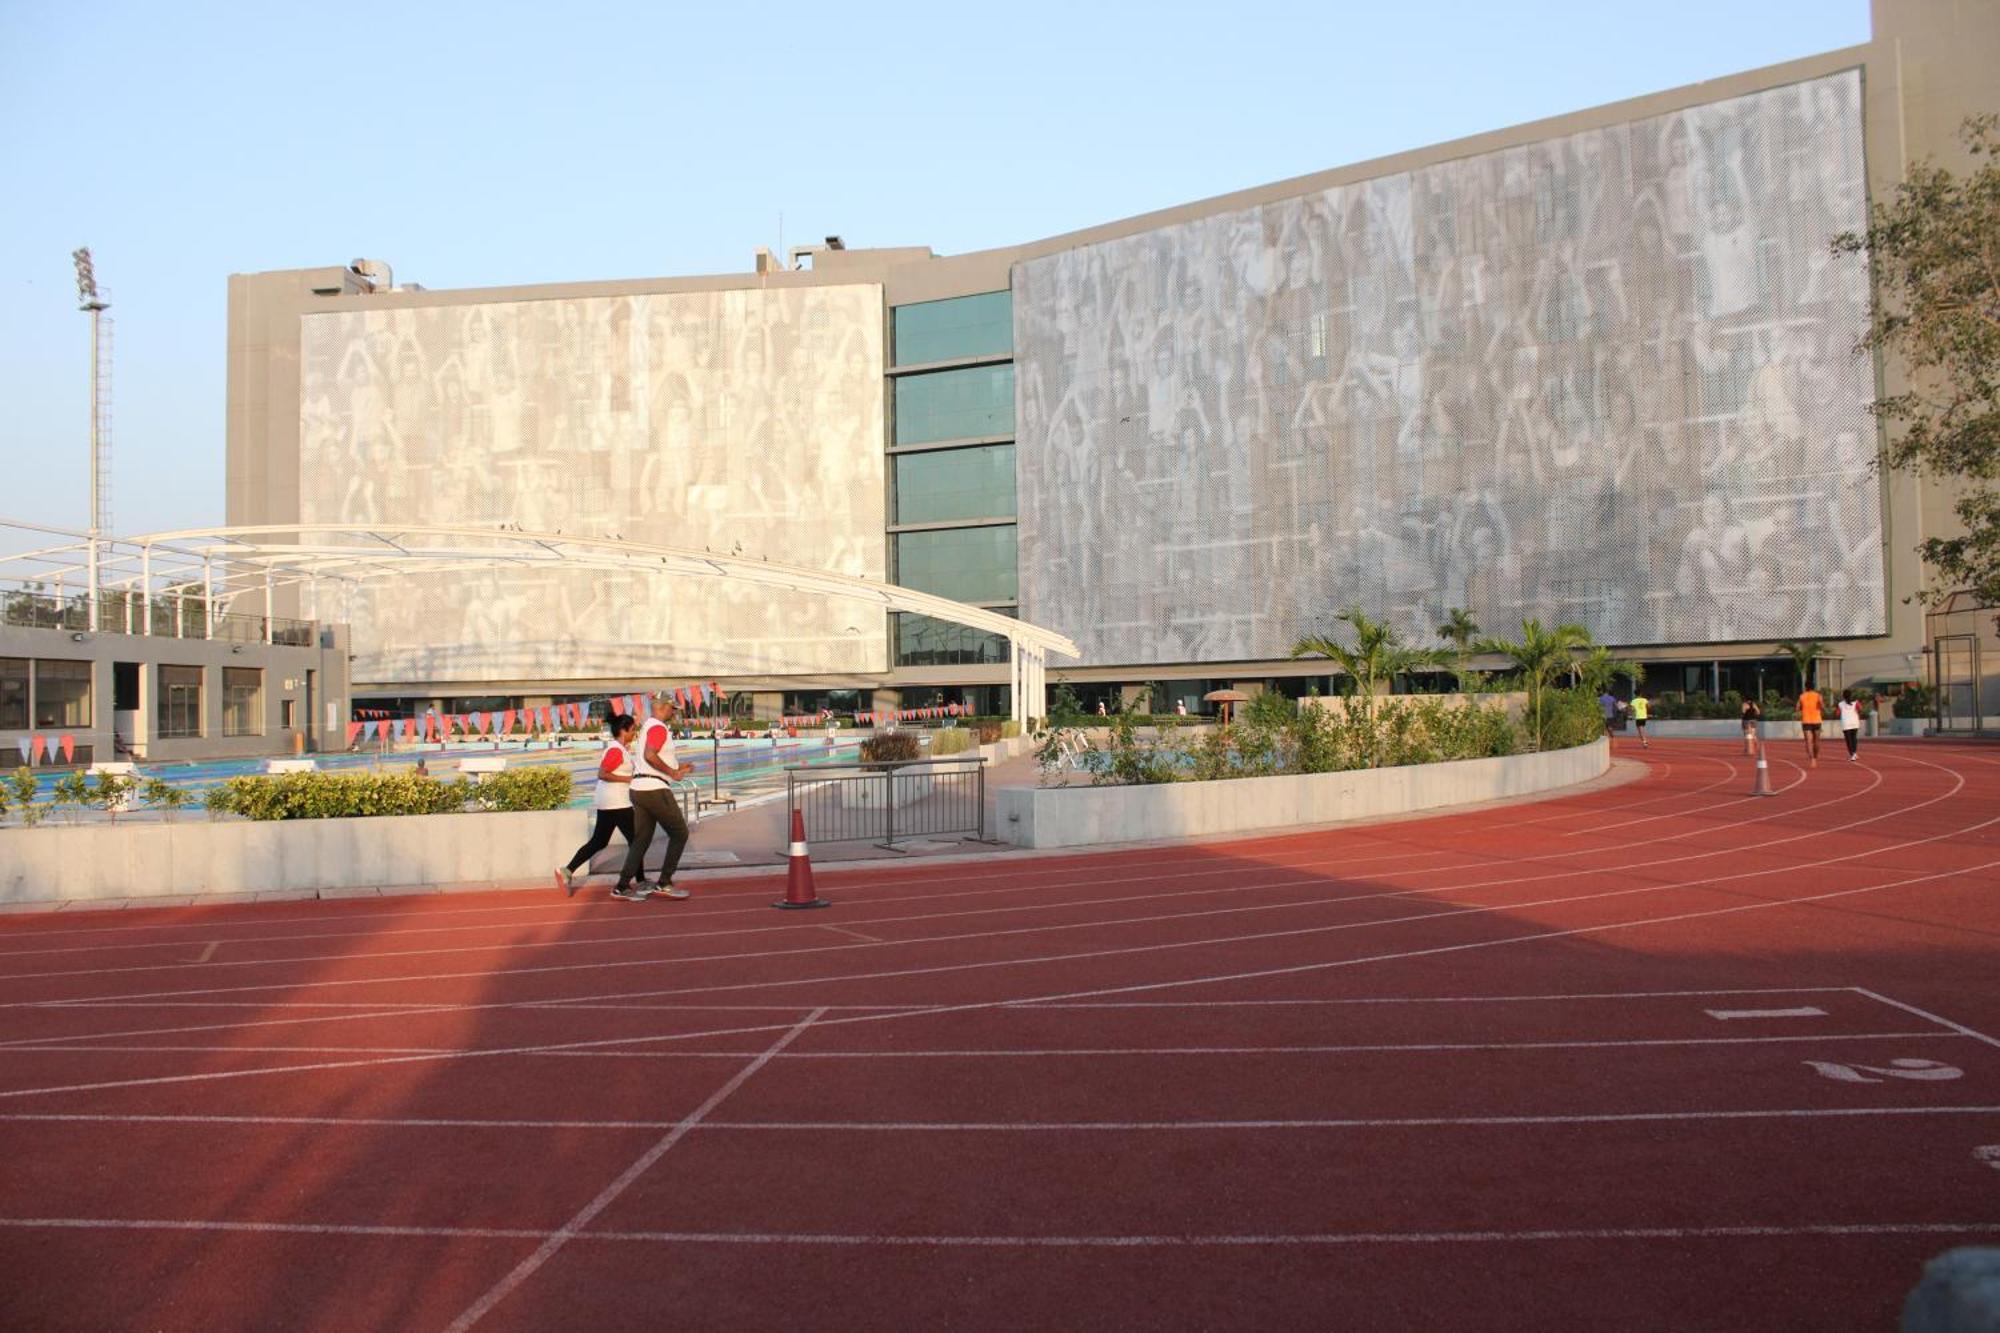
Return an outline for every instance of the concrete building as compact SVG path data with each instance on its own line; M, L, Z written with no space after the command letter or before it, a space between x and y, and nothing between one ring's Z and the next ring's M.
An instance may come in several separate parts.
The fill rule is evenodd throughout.
M384 263L232 276L229 294L228 520L232 523L473 523L622 536L813 563L1011 612L1075 638L1085 657L1056 670L1089 698L1150 691L1158 709L1225 683L1300 691L1324 680L1287 648L1354 603L1426 642L1451 606L1504 634L1526 617L1575 621L1653 667L1649 689L1717 692L1790 682L1777 640L1828 640L1846 682L1920 680L1933 672L1916 545L1952 523L1946 490L1872 472L1880 436L1865 406L1902 373L1850 355L1867 322L1867 272L1827 250L1922 157L1958 162L1958 123L2000 105L2000 6L1957 0L1876 0L1870 43L999 250L960 255L827 244L738 274L437 292L395 283ZM368 590L353 603L356 693L388 698L548 700L656 680L715 679L780 706L954 702L1002 713L1009 666L994 636L853 604L784 601L727 588L553 573L526 580L418 577ZM1963 708L2000 715L1987 675L1973 644Z

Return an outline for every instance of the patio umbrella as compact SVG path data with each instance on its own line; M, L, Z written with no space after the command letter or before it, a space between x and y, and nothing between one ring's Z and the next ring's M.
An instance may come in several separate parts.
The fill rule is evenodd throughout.
M1245 693L1234 689L1222 689L1209 692L1202 697L1204 701L1222 704L1221 719L1224 725L1229 724L1232 705L1248 702L1251 697Z

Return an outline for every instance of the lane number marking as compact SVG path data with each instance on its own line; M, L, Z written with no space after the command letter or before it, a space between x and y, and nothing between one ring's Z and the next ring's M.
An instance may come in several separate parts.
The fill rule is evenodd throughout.
M1837 1081L1857 1083L1880 1083L1889 1077L1917 1081L1946 1081L1962 1078L1963 1070L1938 1061L1910 1058L1890 1060L1886 1066L1877 1066L1808 1060L1803 1062L1824 1077Z

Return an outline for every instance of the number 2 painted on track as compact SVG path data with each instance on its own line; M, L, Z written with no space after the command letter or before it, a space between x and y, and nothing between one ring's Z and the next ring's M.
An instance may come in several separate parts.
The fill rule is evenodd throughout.
M1891 1078L1919 1081L1946 1081L1962 1077L1963 1070L1938 1061L1909 1058L1890 1060L1887 1066L1874 1066L1810 1060L1803 1062L1824 1077L1837 1081L1860 1083L1879 1083Z

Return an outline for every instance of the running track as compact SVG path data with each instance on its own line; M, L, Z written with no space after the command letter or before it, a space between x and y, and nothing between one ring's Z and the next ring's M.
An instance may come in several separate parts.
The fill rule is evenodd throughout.
M1887 1329L1926 1256L2000 1236L2000 748L1892 741L1802 772L1796 747L1773 747L1777 800L1750 799L1747 761L1721 743L1660 743L1642 757L1619 742L1627 781L1447 817L1190 847L819 873L831 912L772 913L773 882L711 879L687 904L517 893L0 917L0 1326L12 1329L1091 1328L1129 1327Z

